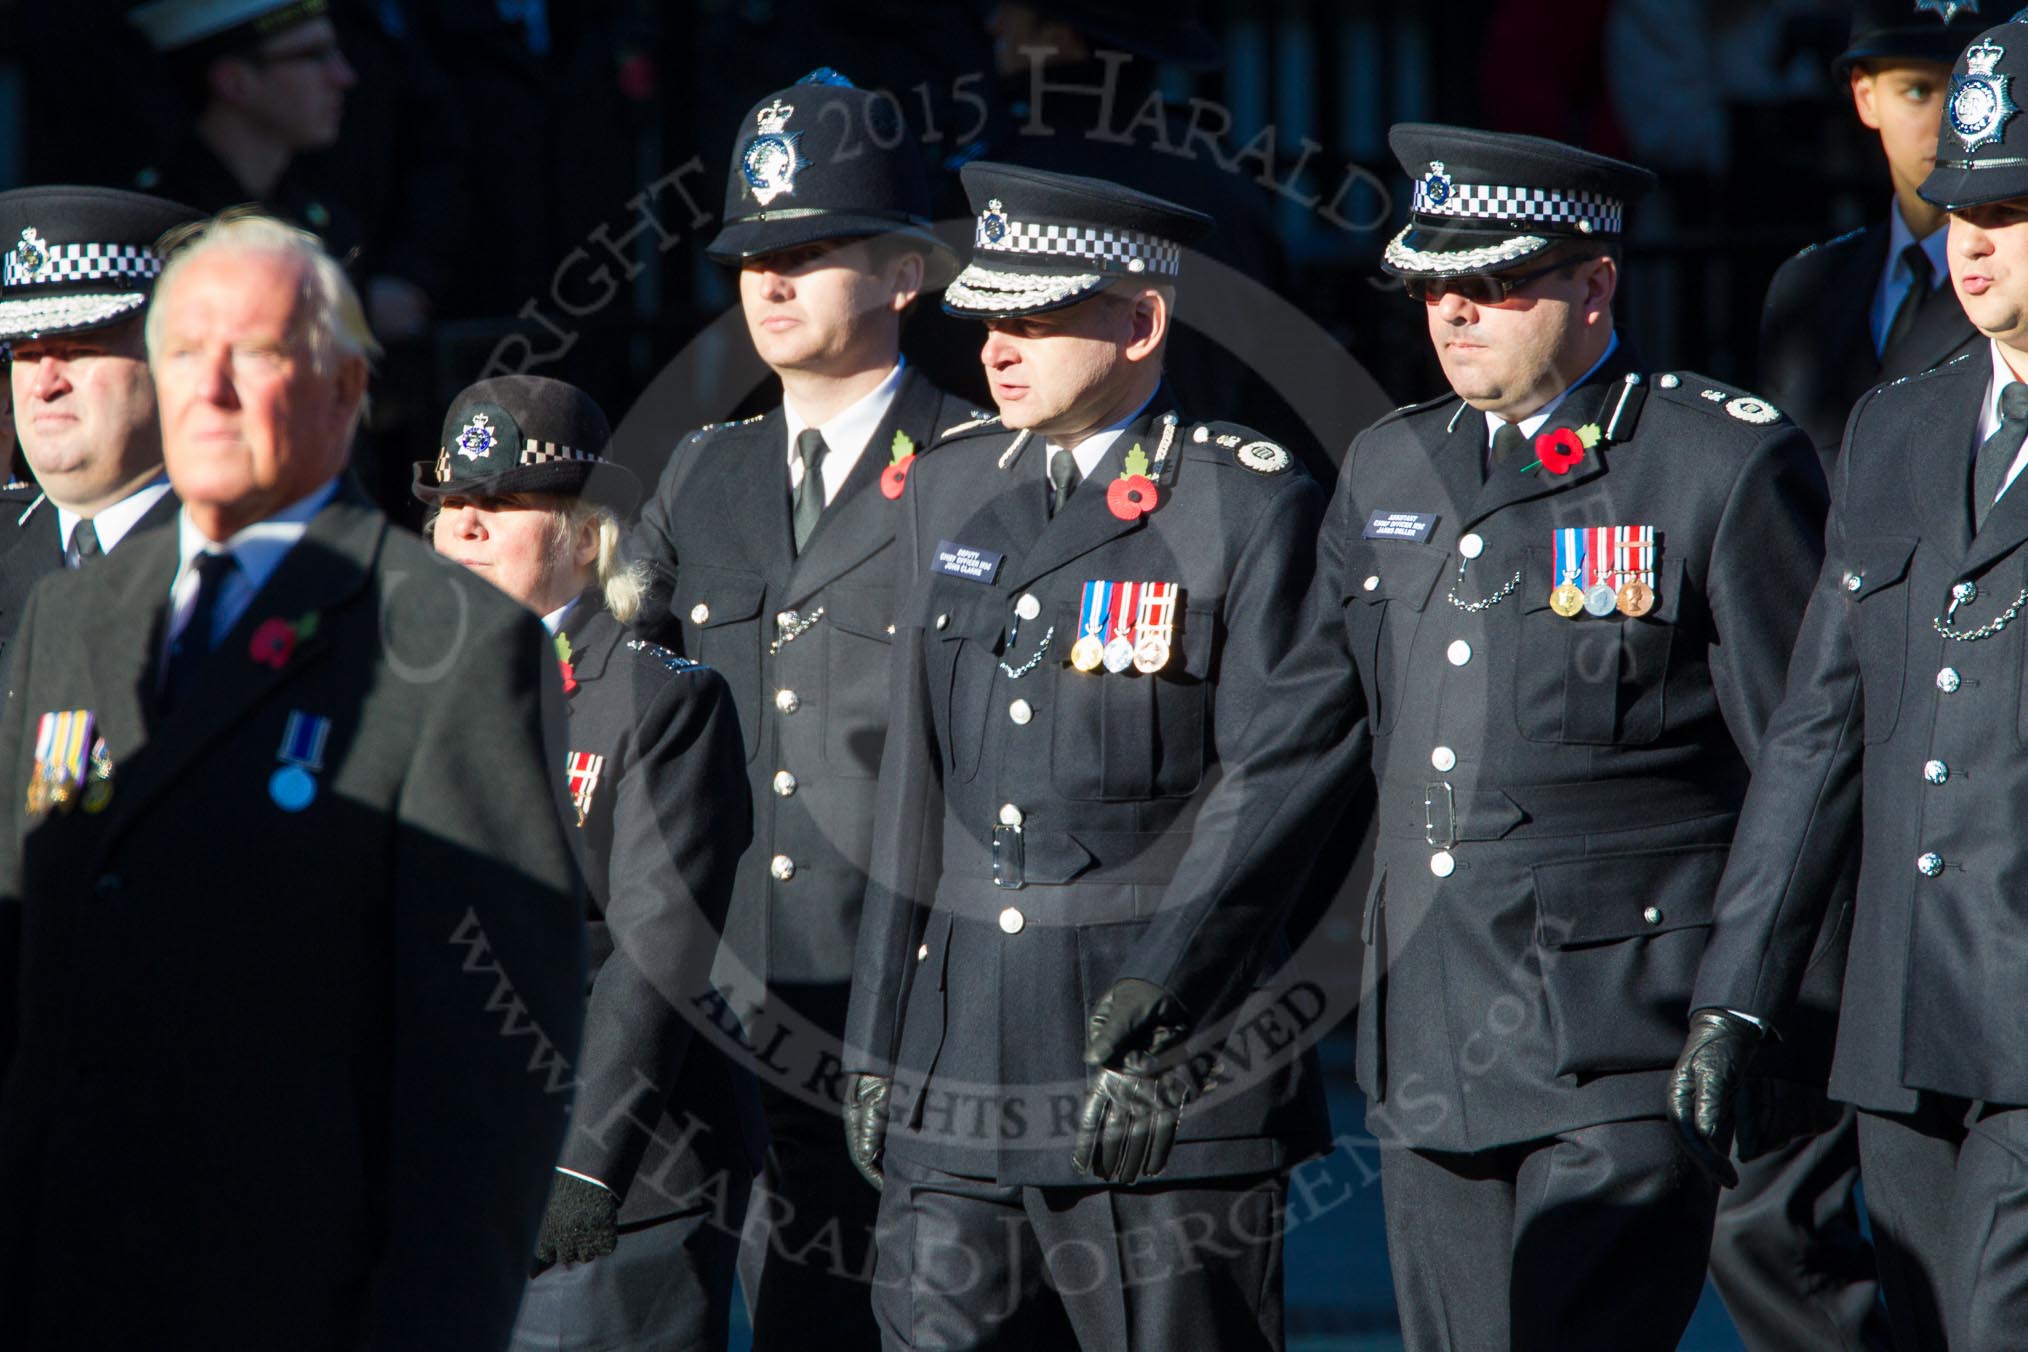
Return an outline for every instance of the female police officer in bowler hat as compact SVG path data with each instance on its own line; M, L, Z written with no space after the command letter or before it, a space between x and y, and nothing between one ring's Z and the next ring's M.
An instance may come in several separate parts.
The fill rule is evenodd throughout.
M723 680L711 669L629 636L625 627L641 601L644 570L619 563L620 520L640 499L638 480L603 457L610 431L600 408L575 386L541 377L513 376L475 383L451 404L436 461L416 464L413 493L430 505L434 546L542 616L555 641L568 710L568 751L558 771L589 884L589 1005L573 1115L538 1244L536 1273L518 1317L515 1348L723 1348L740 1220L752 1168L738 1110L747 1094L742 1072L695 1039L684 1010L705 989L738 858L750 835L750 812L737 721Z

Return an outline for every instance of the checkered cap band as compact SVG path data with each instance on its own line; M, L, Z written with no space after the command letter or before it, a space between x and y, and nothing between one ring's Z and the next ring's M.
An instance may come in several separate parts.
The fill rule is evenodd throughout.
M975 249L983 252L1007 255L1058 255L1113 265L1128 271L1174 276L1180 272L1181 246L1174 241L1136 231L1026 222L1007 217L1000 218L1003 228L999 240L989 239L986 218L982 217L975 226Z
M1415 181L1413 208L1416 213L1435 216L1536 222L1576 227L1588 222L1591 232L1616 234L1620 231L1625 205L1617 199L1593 192L1457 183L1453 182L1441 204L1431 199L1426 176Z
M39 245L25 258L21 244L7 252L4 259L4 285L11 286L55 284L111 278L153 279L162 271L162 261L150 248L120 244L81 243Z
M524 467L563 462L607 463L604 456L596 452L564 446L557 443L530 439L525 441L517 461L517 466ZM441 448L435 467L437 483L449 483L454 475L449 448Z

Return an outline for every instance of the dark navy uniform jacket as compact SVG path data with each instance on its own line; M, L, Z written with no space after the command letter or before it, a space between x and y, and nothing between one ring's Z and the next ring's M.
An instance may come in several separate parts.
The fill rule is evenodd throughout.
M43 577L63 569L66 543L61 537L58 508L43 497L33 481L19 485L0 488L0 653L18 624L30 591ZM181 506L173 492L164 494L134 525L120 543L154 527L174 522Z
M974 415L909 369L885 417L799 555L793 545L785 420L780 406L755 420L691 434L674 451L639 522L631 547L656 570L655 589L635 627L679 653L714 667L729 685L738 715L755 810L753 841L738 871L726 940L754 976L773 987L800 986L813 998L790 1001L837 1035L851 966L873 824L873 791L887 729L887 665L895 618L893 541L899 505L880 488L900 435L915 450L926 451L938 432Z
M1277 977L1281 905L1228 905L1225 896L1196 897L1181 881L1201 810L1254 709L1265 675L1294 641L1297 598L1309 578L1321 491L1285 454L1245 428L1180 420L1161 393L1051 519L1041 441L987 424L942 442L910 478L898 540L907 577L891 674L893 710L847 1036L848 1068L897 1077L887 1151L953 1173L1030 1185L1088 1185L1070 1166L1075 1111L1088 1079L1082 1056L1091 1008L1119 978L1151 980L1182 1002L1204 1043L1201 1094L1187 1106L1162 1180L1235 1176L1284 1168L1321 1148L1326 1131L1314 1061L1221 1043L1215 1030L1240 1025ZM1086 580L1172 582L1180 588L1170 658L1155 674L1078 671L1069 662ZM1169 479L1150 514L1122 520L1108 494L1136 447L1151 463L1167 437ZM955 548L991 565L938 566Z
M1848 416L1860 397L1872 386L1935 367L1970 349L1979 339L1947 278L1922 300L1913 329L1883 352L1875 352L1870 323L1871 308L1887 259L1890 231L1885 222L1809 247L1783 263L1771 281L1765 301L1760 334L1759 390L1803 427L1818 450L1829 480L1835 478L1833 470Z
M1213 811L1240 848L1182 874L1191 895L1249 897L1270 890L1358 772L1369 765L1378 789L1378 853L1363 925L1367 951L1356 1065L1376 1135L1429 1149L1480 1150L1603 1122L1660 1115L1728 846L1819 556L1824 486L1808 440L1764 404L1690 374L1639 377L1623 348L1567 396L1542 431L1592 429L1597 443L1561 476L1511 460L1481 479L1488 438L1484 415L1451 396L1396 412L1354 441L1322 531L1307 633L1263 694L1264 716ZM1556 528L1651 525L1660 539L1651 611L1567 619L1554 610ZM1435 519L1406 529L1388 522L1399 514Z
M1875 1112L1913 1110L1921 1089L2008 1105L2028 1103L2028 1040L2021 1036L2022 945L2028 944L2028 853L2020 848L2028 765L2028 623L2020 619L2028 577L2028 495L2017 480L1975 533L1968 497L1981 410L1992 368L1984 348L1942 368L1869 393L1852 416L1823 565L1719 898L1718 924L1695 989L1695 1003L1765 1016L1782 1030L1819 915L1835 894L1828 880L1855 851L1863 855L1831 1093ZM1950 613L1953 588L1967 581L1977 593Z
M620 1196L622 1223L649 1219L697 1204L704 1189L744 1187L758 1159L750 1081L699 1029L706 1023L711 962L718 946L738 860L751 834L751 815L737 720L724 682L714 671L629 634L592 589L579 598L560 629L570 648L568 755L564 769L592 903L588 937L589 995L573 1125L560 1159L563 1167L598 1180Z

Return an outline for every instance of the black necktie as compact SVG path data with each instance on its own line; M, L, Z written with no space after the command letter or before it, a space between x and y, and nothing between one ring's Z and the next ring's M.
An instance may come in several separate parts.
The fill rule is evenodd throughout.
M1505 467L1525 450L1527 441L1518 424L1503 421L1495 433L1492 445L1492 459L1494 467Z
M170 643L157 706L160 712L166 714L187 694L211 649L213 629L220 596L236 562L231 552L207 552L198 555L193 565L198 579L195 601L187 621Z
M1919 310L1932 289L1933 266L1927 251L1918 243L1911 243L1902 250L1901 258L1911 274L1911 283L1893 315L1881 345L1879 353L1883 356L1905 337L1913 327Z
M1973 483L1973 505L1975 529L1981 527L2003 490L2008 470L2017 456L2028 433L2028 384L2013 380L2003 388L1999 398L2002 420L1998 428L1980 446L1976 456Z
M1048 468L1048 475L1051 487L1050 513L1052 517L1060 512L1072 493L1082 480L1072 451L1061 447L1052 452Z
M817 428L807 428L797 436L796 449L803 465L803 474L794 499L793 529L796 551L800 553L817 524L825 505L821 466L828 449L821 433Z
M100 541L93 522L89 519L80 518L74 526L65 550L66 568L76 569L86 562L99 557L102 553Z

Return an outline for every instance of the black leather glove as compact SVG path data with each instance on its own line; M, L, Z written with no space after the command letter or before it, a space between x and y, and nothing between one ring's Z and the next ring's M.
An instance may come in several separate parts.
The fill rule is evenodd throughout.
M848 1080L844 1103L844 1124L848 1149L855 1168L877 1190L882 1189L884 1180L880 1164L888 1118L892 1081L890 1077L855 1072Z
M536 1259L543 1264L586 1262L612 1253L617 1246L619 1200L613 1192L597 1184L566 1173L556 1174L536 1245Z
M1726 1188L1737 1184L1737 1173L1729 1157L1733 1139L1737 1094L1763 1033L1746 1020L1720 1009L1701 1009L1691 1015L1687 1040L1670 1079L1667 1110L1687 1154L1708 1175Z
M1120 979L1097 1003L1089 1022L1085 1062L1097 1070L1081 1108L1072 1164L1079 1172L1126 1185L1159 1174L1165 1166L1188 1094L1187 1082L1164 1074L1172 1068L1167 1053L1180 1048L1188 1034L1188 1021L1182 1006L1157 985L1133 978Z

